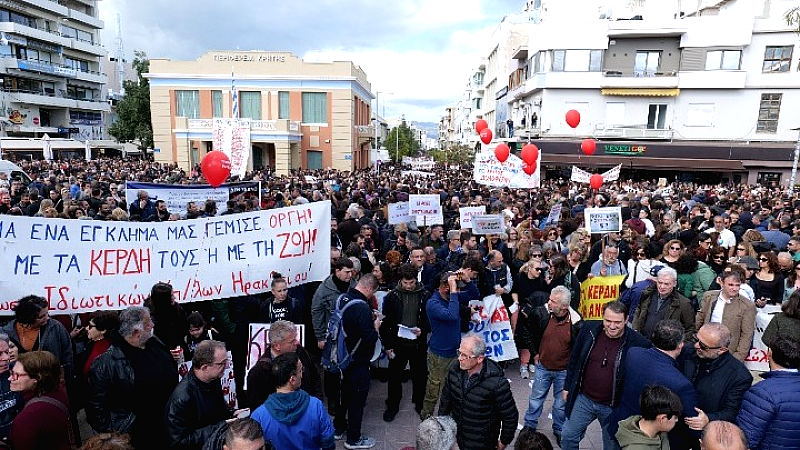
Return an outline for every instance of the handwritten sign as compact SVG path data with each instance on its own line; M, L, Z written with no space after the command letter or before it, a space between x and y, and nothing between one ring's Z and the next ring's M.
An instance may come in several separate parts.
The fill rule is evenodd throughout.
M444 223L442 209L440 203L440 197L436 194L427 194L423 195L413 194L409 196L409 215L416 220L417 225L427 226Z
M557 225L560 219L562 211L562 203L556 203L551 209L548 216L544 222L541 228L551 225Z
M542 153L540 150L536 164L537 168L532 175L527 175L523 170L523 161L515 155L511 154L505 162L500 162L496 157L494 152L481 152L476 155L473 173L474 180L480 184L489 186L519 188L527 189L540 187L540 177L541 173L540 168Z
M460 220L460 224L461 228L472 228L472 217L480 215L484 215L486 212L486 208L483 206L478 206L474 207L459 207Z
M622 225L621 207L606 207L604 208L587 208L584 210L585 222L585 227L589 233L599 233L620 232Z
M744 362L746 366L749 370L762 371L770 371L767 357L768 347L762 340L763 334L765 330L773 318L775 314L781 311L780 306L776 305L768 305L757 311L754 337L751 349Z
M267 351L269 342L269 331L272 324L256 323L251 323L249 328L248 347L245 376L244 389L247 390L247 378L251 369L255 366L258 361ZM304 342L305 334L304 325L300 324L296 324L297 334L297 338L300 343Z
M394 224L405 223L409 222L413 219L409 214L409 202L399 202L395 203L390 203L388 206L388 224Z
M272 272L282 273L290 286L323 279L329 275L330 232L319 232L330 228L330 202L326 201L285 208L184 221L139 223L30 218L4 215L0 216L0 290L5 294L0 301L0 315L9 314L17 299L32 294L46 298L53 313L93 312L99 309L119 309L142 304L154 283L162 281L172 284L177 302L189 302L251 295L269 290Z
M435 168L435 162L432 158L428 157L412 157L404 156L402 159L402 166L410 166L414 170L429 170Z
M231 176L240 178L244 176L247 170L249 156L251 151L250 139L251 119L244 118L240 119L232 118L213 118L212 136L213 148L216 151L221 151L229 157L231 165Z
M496 361L501 361L512 360L518 358L518 353L512 331L508 312L500 297L492 295L484 298L480 309L476 318L481 319L478 321L471 321L469 325L469 331L483 337L486 343L486 357Z
M586 320L602 319L602 308L606 303L618 299L620 295L620 286L626 276L623 275L617 275L604 277L598 276L586 279L581 285L579 313Z
M502 214L497 214L493 215L488 215L472 216L472 230L473 234L480 235L498 234L504 231L504 220Z
M206 200L211 199L216 202L218 214L227 211L227 201L241 194L246 198L254 196L258 197L260 192L260 182L250 182L226 183L215 189L209 185L179 185L150 183L126 182L125 193L126 201L129 205L137 200L138 191L143 190L147 192L151 200L164 200L167 204L168 211L174 213L185 214L188 202L195 202L201 211Z

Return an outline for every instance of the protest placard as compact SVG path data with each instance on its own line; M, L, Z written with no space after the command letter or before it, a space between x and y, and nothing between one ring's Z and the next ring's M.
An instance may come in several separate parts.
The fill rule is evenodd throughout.
M459 207L460 221L460 228L471 228L473 224L471 223L472 217L485 214L486 210L485 206L477 206L473 207Z
M597 276L589 278L581 283L580 302L579 311L584 320L598 320L602 319L602 308L604 304L619 298L620 294L620 286L626 275L616 275L614 276Z
M523 161L515 155L511 154L505 162L500 162L497 158L494 152L480 152L476 154L473 172L473 179L480 184L490 186L499 187L522 188L536 188L540 187L540 177L541 173L540 168L542 153L540 150L536 164L537 168L530 177L523 170Z
M436 224L444 224L443 213L441 208L439 195L435 194L413 194L409 196L409 215L416 220L417 226L428 226Z
M52 314L92 312L102 309L121 309L142 304L155 282L168 282L174 287L174 299L180 303L251 295L267 291L274 273L282 274L290 287L312 281L322 280L330 274L330 202L324 201L291 207L216 217L170 222L123 222L50 219L0 215L0 289L5 294L0 301L0 315L13 314L12 308L18 299L31 294L41 296L48 300Z
M752 346L750 351L744 362L746 366L749 370L760 371L769 371L768 356L767 358L768 346L762 341L762 337L766 328L775 315L782 310L779 305L767 305L757 311L755 329Z
M390 203L388 206L388 224L394 224L405 223L409 222L413 219L409 214L409 202L398 202L394 203Z
M200 210L202 210L206 200L211 199L216 202L217 210L219 214L227 211L227 201L241 194L246 198L254 197L258 198L260 194L260 182L251 181L247 182L226 183L215 189L209 185L183 185L152 183L125 182L125 195L128 206L137 200L138 191L143 190L147 192L151 200L165 200L169 213L185 214L188 202L195 202Z
M589 233L597 233L620 232L622 224L621 207L605 207L603 208L586 208L584 211L585 223L585 227Z
M504 220L502 214L495 214L493 215L480 215L472 217L472 234L479 235L498 234L504 231Z
M539 229L544 229L544 227L552 225L557 225L560 219L562 210L562 203L556 203L551 209L548 216Z
M272 324L266 323L251 323L249 327L248 344L248 349L244 381L244 389L247 390L247 377L250 371L256 364L260 358L264 355L268 348L269 340L269 331ZM304 325L300 324L295 324L297 331L297 340L302 344L305 338L305 334Z
M512 360L518 358L518 353L510 323L509 314L500 296L492 295L484 298L478 314L480 321L471 321L469 325L469 332L474 333L484 338L486 345L486 357L496 361L501 361Z
M214 118L212 124L212 136L213 150L217 151L221 151L229 157L231 165L230 177L243 177L246 173L251 146L250 141L251 119L247 118Z

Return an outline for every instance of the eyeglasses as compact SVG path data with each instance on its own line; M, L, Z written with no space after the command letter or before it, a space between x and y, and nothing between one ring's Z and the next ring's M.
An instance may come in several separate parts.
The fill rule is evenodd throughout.
M91 323L89 323L86 327L87 331L89 329L96 328L96 325Z
M682 249L679 247L670 247L670 250L676 251L680 251Z
M723 347L717 346L719 347L713 347L709 346L698 339L697 342L701 349L706 351L709 350L714 350L722 348Z
M460 358L469 359L473 359L477 358L477 356L471 355L469 355L460 351L458 351L457 354L457 358L462 359Z
M16 380L22 377L28 377L30 376L26 373L22 372L17 372L12 370L9 375L9 378L12 380Z
M713 259L716 260L723 260L724 258L724 256L714 256Z
M701 244L704 244L709 245L713 242L710 240L706 240L708 241L701 241Z
M743 251L747 250L745 248L737 247L737 249L735 250L739 251Z
M540 254L531 254L531 257L534 258L542 258L543 254L539 253Z
M542 270L541 268L537 267L531 267L531 269L537 271L537 272ZM798 269L800 269L799 267Z
M637 256L646 256L645 252L637 252Z
M767 258L761 257L760 256L759 261L763 262L767 262L768 260Z

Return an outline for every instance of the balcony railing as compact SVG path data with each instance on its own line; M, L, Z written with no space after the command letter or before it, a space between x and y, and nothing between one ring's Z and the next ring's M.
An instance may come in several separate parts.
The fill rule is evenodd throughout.
M634 70L629 72L615 71L605 71L603 76L610 77L633 77L637 78L658 77L672 77L677 76L677 71L662 71L640 70Z
M593 135L597 138L632 139L640 139L667 140L672 138L674 131L671 129L650 129L642 127L626 127L610 125L598 124L595 129Z
M251 131L280 131L299 132L300 128L298 122L291 122L282 119L280 120L251 120ZM214 119L187 119L187 128L198 130L209 130L213 128Z

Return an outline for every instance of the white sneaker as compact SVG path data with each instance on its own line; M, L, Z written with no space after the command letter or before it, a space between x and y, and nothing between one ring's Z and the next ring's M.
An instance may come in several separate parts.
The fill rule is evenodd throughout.
M528 364L528 370L531 374L535 373L536 368L535 364Z
M528 368L525 366L521 366L520 369L520 377L523 379L529 379L529 375L530 376Z

